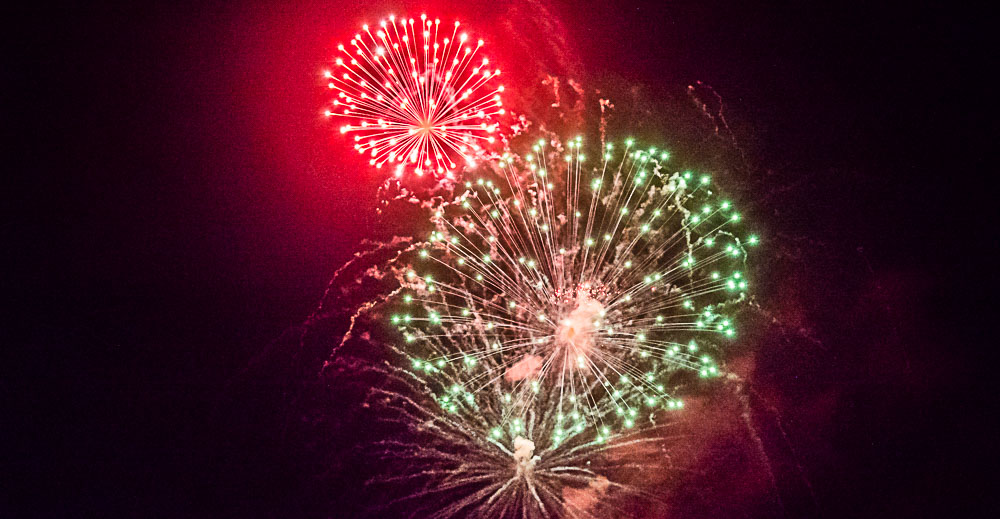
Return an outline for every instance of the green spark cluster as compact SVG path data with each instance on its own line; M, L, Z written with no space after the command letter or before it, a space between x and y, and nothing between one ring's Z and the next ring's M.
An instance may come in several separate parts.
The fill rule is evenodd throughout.
M684 409L684 395L724 373L717 359L740 336L736 313L752 286L746 259L761 240L745 223L735 204L716 190L710 174L673 166L674 156L662 147L638 147L633 140L604 144L589 153L581 136L564 142L540 139L523 155L508 152L478 167L472 178L456 186L456 197L433 210L425 239L397 274L402 287L387 320L401 334L398 349L408 357L407 371L431 390L442 413L465 416L484 439L508 445L517 436L546 437L550 449L574 441L603 443L646 424L657 423Z

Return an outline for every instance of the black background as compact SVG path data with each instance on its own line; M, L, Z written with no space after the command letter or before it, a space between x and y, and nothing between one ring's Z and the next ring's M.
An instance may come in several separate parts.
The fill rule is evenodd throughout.
M327 94L317 76L334 48L360 22L403 7L396 4L266 3L17 8L5 15L4 118L5 177L3 310L4 451L0 515L14 517L133 516L282 516L295 509L296 467L284 465L252 419L238 427L213 419L229 381L288 327L300 323L320 299L329 277L371 230L377 178L342 161L344 145L319 115ZM558 62L567 74L583 68L668 91L701 80L723 95L730 118L753 132L752 154L790 188L785 212L769 215L768 227L831 251L829 319L811 318L832 352L816 376L841 389L853 412L837 414L824 436L822 455L803 455L816 492L816 515L942 517L993 503L988 375L994 343L973 331L988 324L996 247L992 160L992 37L985 16L957 5L775 4L760 7L739 2L563 2L518 7L475 1L437 6L486 34L541 15L557 20L576 56ZM862 293L856 284L872 287L873 308L890 309L871 319L909 349L904 368L888 389L878 381L901 360L894 354L888 367L857 351L843 332L867 316L831 308ZM863 265L871 279L837 279L841 260ZM234 434L253 447L239 453L221 446ZM827 295L817 290L809 299L815 311Z

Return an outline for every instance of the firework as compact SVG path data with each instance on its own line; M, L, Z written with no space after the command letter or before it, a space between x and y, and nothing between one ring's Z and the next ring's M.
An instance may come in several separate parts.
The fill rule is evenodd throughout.
M685 405L675 389L693 380L720 375L715 354L736 336L736 325L729 311L747 296L749 281L744 268L748 248L758 242L757 236L743 233L740 213L713 189L709 175L669 170L669 152L654 148L639 148L630 140L617 147L606 143L593 157L586 155L581 137L564 143L541 141L524 157L507 154L482 172L453 203L442 204L432 216L433 231L410 265L397 272L403 287L400 310L389 318L408 342L414 369L439 370L454 364L468 369L467 376L442 388L442 408L460 413L468 400L487 388L504 386L501 398L508 406L493 431L500 431L534 405L538 394L558 394L547 401L555 420L573 424L551 429L555 444L581 426L601 441L663 411L677 411ZM445 339L452 347L421 353L420 343ZM474 338L475 342L453 340L458 336Z
M527 155L505 154L481 164L477 177L456 185L448 201L419 204L431 213L427 240L405 240L383 266L366 270L374 279L391 280L393 289L372 308L372 315L389 320L394 327L361 334L368 343L388 345L389 357L373 352L381 362L362 362L359 373L376 373L367 401L377 438L371 444L378 474L367 486L379 495L379 509L390 517L624 517L626 508L656 509L659 500L650 487L684 468L676 420L687 396L705 380L723 374L715 356L736 337L735 308L749 296L746 255L759 238L742 230L741 214L714 188L708 175L671 169L668 151L626 143L601 145L597 153L587 154L581 137L562 143L552 139L537 142Z
M466 517L518 517L526 519L556 517L605 517L626 507L654 503L657 499L634 481L650 477L650 472L661 478L675 470L676 431L665 412L643 427L616 435L605 429L596 436L579 416L558 414L559 389L552 385L540 390L529 406L514 406L503 378L494 380L471 392L464 384L495 360L489 356L478 361L447 363L413 361L407 366L388 365L364 368L381 372L382 381L371 391L369 401L380 431L389 427L388 438L374 442L374 458L383 463L383 474L368 482L372 492L402 496L380 502L379 510L390 516L443 518ZM451 337L426 337L420 343L420 351L432 356L474 347L480 336L471 329L459 325ZM412 358L412 348L391 347L396 354ZM597 405L612 405L610 399Z
M342 117L348 120L339 130L345 134L353 134L355 150L370 157L369 163L376 167L393 166L395 175L400 176L408 169L420 176L427 172L451 178L456 166L474 164L484 145L495 142L499 125L495 119L505 113L500 96L504 89L496 80L500 73L481 52L483 40L472 41L466 33L459 30L459 21L449 27L421 15L419 20L390 17L375 28L364 25L347 46L339 45L340 56L336 58L334 70L325 73L336 96L325 115Z

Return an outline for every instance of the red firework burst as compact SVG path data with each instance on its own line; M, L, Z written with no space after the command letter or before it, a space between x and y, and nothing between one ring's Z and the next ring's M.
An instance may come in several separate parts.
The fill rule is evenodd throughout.
M387 164L394 165L396 177L410 169L419 176L427 172L452 177L457 160L472 164L485 144L493 143L499 126L495 119L504 113L500 94L504 89L503 85L492 86L501 70L490 68L490 60L480 55L483 39L471 44L457 21L450 31L441 28L440 19L430 20L423 14L419 20L389 18L372 31L366 23L348 46L338 45L342 55L335 60L336 70L327 72L330 88L338 91L332 107L325 115L349 118L348 122L340 128L342 134L354 133L355 148L359 153L370 155L370 164L378 168Z

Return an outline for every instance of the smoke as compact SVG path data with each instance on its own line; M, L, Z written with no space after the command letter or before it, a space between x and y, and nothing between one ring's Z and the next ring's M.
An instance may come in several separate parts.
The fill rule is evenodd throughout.
M514 448L513 456L518 463L521 464L529 462L534 452L535 446L535 443L518 435L513 442Z
M533 441L517 436L514 440L513 444L514 448L513 455L517 465L517 470L518 476L531 477L535 463L538 458L533 457L535 446Z
M593 345L592 333L596 328L596 322L604 310L604 306L585 292L581 291L577 297L576 306L561 323L557 331L557 338L559 343L568 347L567 353L574 353L578 356L588 356Z
M504 378L509 382L513 382L532 377L538 372L543 364L542 357L530 354L526 354L523 358L511 366L505 373Z
M589 481L588 486L583 488L567 487L563 487L562 492L563 502L567 510L586 513L595 507L606 494L610 486L610 482L605 476L596 476L598 477Z

